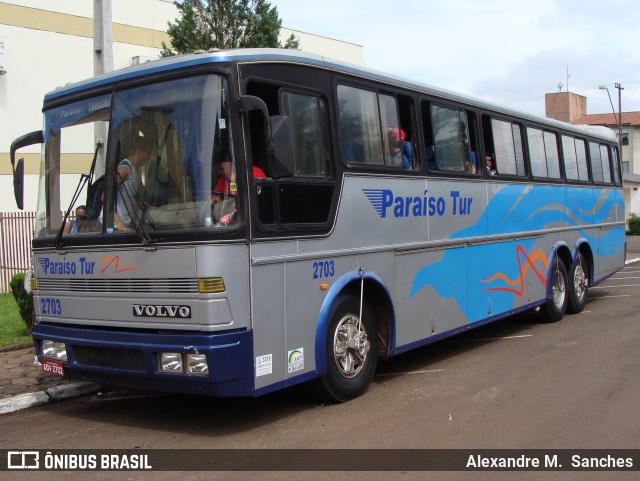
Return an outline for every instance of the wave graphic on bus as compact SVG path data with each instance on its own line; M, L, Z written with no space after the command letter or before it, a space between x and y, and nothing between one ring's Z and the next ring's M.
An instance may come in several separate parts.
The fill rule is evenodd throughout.
M505 274L499 272L493 275L489 278L481 281L483 283L490 283L498 279L510 286L515 286L519 285L519 289L511 287L492 287L483 290L485 291L501 291L511 293L521 297L525 292L524 283L525 276L531 268L542 285L546 287L547 284L544 272L547 272L548 260L544 253L538 250L529 255L521 245L517 245L516 252L518 262L519 276L513 280L509 279ZM542 265L542 269L538 269L535 264L535 261L540 261ZM523 257L526 262L523 267Z
M616 218L617 212L623 212L622 196L619 192L603 189L586 188L570 191L571 201L566 200L568 189L547 186L507 185L495 194L475 224L457 231L450 236L450 240L535 231L558 227L577 227L581 237L591 244L601 257L616 255L624 248L624 228L610 231L603 235L599 234L600 230L586 230L579 227L606 222ZM413 279L408 298L412 299L425 288L430 287L440 298L453 300L464 313L469 323L486 318L486 291L482 283L499 272L507 279L519 279L525 272L522 267L520 253L515 256L512 242L505 241L470 247L451 248L444 251L441 259L418 270ZM513 308L519 289L504 288L493 290L493 306L496 311L505 312ZM518 242L518 252L532 252L536 239L524 239ZM531 261L540 262L537 254L531 253ZM542 274L546 281L546 273L536 267L537 274ZM467 278L460 278L459 272L467 272ZM465 268L470 263L474 264L472 269Z

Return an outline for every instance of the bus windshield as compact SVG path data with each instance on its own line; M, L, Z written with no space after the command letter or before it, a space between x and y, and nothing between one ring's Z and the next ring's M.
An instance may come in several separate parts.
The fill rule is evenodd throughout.
M236 204L238 192L226 101L226 81L218 75L202 75L132 88L67 104L45 111L45 147L40 174L36 237L61 236L68 239L75 235L116 235L124 233L142 233L147 240L159 231L232 227L238 223ZM77 176L64 173L75 162L81 162L83 166L79 185ZM100 131L109 133L106 143L100 137ZM75 188L78 195L68 199ZM88 186L81 191L83 179ZM107 154L100 155L105 145Z

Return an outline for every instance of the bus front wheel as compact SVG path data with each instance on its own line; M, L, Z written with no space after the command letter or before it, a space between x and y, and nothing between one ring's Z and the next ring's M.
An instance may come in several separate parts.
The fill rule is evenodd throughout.
M568 281L568 277L565 265L558 257L553 264L553 271L551 279L551 296L539 311L544 322L556 322L562 319L567 308L569 296Z
M326 336L325 352L327 365L325 375L314 382L311 387L316 397L325 402L343 402L357 397L366 391L370 384L375 372L377 361L377 336L376 321L372 310L365 301L362 306L362 318L360 318L360 302L358 297L351 295L342 295L337 299L332 308Z

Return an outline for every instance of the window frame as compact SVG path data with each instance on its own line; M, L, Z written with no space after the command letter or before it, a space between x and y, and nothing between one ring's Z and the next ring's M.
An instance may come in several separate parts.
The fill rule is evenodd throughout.
M479 173L479 153L476 145L474 150L473 141L475 137L472 126L473 122L469 119L474 113L460 105L452 105L436 102L428 102L428 110L431 133L430 140L433 140L434 160L438 168L437 170L429 170L433 173L440 174L471 176L477 176ZM447 111L451 114L455 113L457 117L454 121L459 126L464 124L464 132L456 128L454 156L459 158L460 168L446 168L457 166L447 162L441 167L439 161L439 153L442 152L442 148L438 148L438 132L436 132L435 109L443 111ZM475 166L473 165L473 155L474 151L476 155ZM465 158L466 152L468 152L469 157ZM446 127L447 123L441 124ZM453 115L449 117L453 120Z
M565 179L560 153L560 144L558 141L558 133L549 129L532 124L526 126L527 152L532 178L538 180L553 182L563 182ZM530 135L532 131L541 132L540 138L542 149L542 153L544 154L543 163L546 175L542 175L534 169L534 165L538 165L538 161L534 162L532 144L532 140L538 140ZM558 176L553 178L550 174L550 166L557 167ZM550 138L553 138L552 146L555 146L555 149L550 149L548 144ZM555 153L555 157L551 154Z
M611 156L609 151L610 147L609 144L603 143L597 140L590 139L588 143L589 145L589 161L592 173L593 184L612 186L615 185L614 182L611 170ZM597 147L598 161L599 171L602 175L602 179L596 179L596 171L594 168L594 163L595 159L592 147L593 146ZM607 153L607 158L609 169L609 181L605 180L604 175L605 171L602 156L603 149L605 149Z
M292 178L307 178L317 180L328 180L333 179L334 168L332 160L329 111L329 104L327 98L323 93L292 88L284 86L278 92L278 97L279 109L282 114L289 116L290 123L292 130L294 157L294 163L296 170ZM316 99L316 111L319 122L315 127L320 130L316 133L321 142L319 155L324 158L324 167L326 171L324 175L316 175L305 173L298 173L298 165L296 155L296 148L295 135L293 129L294 121L285 109L285 102L284 97L289 94L303 96Z
M405 174L416 173L420 171L420 163L416 164L411 158L408 168L403 165L392 165L391 162L389 138L385 131L389 129L402 128L401 101L399 97L403 95L410 99L408 95L375 86L367 86L337 79L334 89L336 112L336 127L338 142L338 149L342 163L347 169L395 172ZM351 154L347 154L346 148L347 142L352 139L345 139L345 132L343 120L343 111L340 107L342 99L340 93L340 89L350 89L375 95L375 110L377 120L376 125L380 142L376 142L368 147L362 141L362 149L373 150L372 154L361 156L365 158L380 158L383 162L362 162L350 160ZM383 116L382 98L393 99L395 106L395 119L398 127L388 125L388 116ZM412 128L415 132L413 114L411 112ZM416 145L415 141L411 141L412 148ZM373 111L370 105L369 110Z
M584 138L571 135L567 132L561 132L560 137L560 145L562 149L562 162L567 183L574 184L587 184L591 182L590 165L588 151L588 141ZM565 146L565 140L570 141L573 148L572 151L575 157L574 156L577 178L569 178L567 166L567 158ZM581 178L580 161L578 154L578 150L577 145L579 141L584 147L584 168L586 171L586 179Z
M512 180L530 181L530 166L527 161L528 151L524 136L525 127L522 121L508 117L497 115L492 112L483 112L481 122L484 145L484 150L485 156L490 152L493 157L497 173L497 177L488 177L492 179L506 178ZM512 164L515 168L515 173L506 172L500 168L497 152L494 122L499 122L508 125L512 141L509 145L513 146L513 151L514 159ZM514 130L517 126L519 143L515 142L516 136ZM523 169L524 173L518 173L518 167ZM487 143L487 135L490 135L490 144ZM520 161L518 161L518 154L521 156ZM519 145L520 151L516 151ZM485 171L485 178L487 176Z

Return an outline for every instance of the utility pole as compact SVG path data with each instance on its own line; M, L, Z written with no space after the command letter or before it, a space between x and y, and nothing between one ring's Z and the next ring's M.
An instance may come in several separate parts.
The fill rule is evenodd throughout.
M619 149L620 163L622 167L623 157L622 153L623 147L622 121L621 98L621 92L624 88L622 87L620 83L615 83L614 86L618 91L618 99L619 103L618 114L618 119L619 141Z
M112 7L111 0L94 0L94 20L93 24L94 44L94 76L113 71L113 48L112 25ZM107 122L95 122L94 135L95 145L101 144L96 161L96 170L104 172L105 152L105 145L107 137Z

